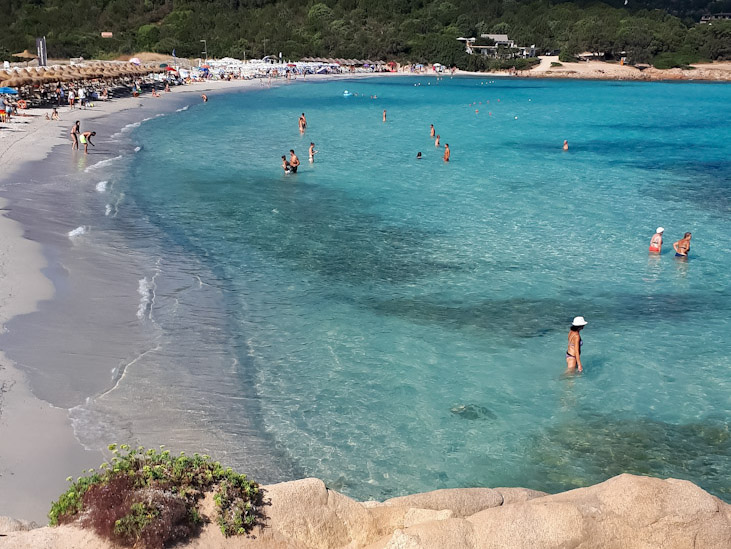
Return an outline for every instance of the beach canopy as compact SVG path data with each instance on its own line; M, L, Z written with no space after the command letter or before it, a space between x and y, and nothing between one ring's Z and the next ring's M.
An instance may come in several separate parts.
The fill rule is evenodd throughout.
M12 54L13 57L25 59L34 59L38 56L37 55L30 52L27 49L22 52Z
M16 95L18 94L17 90L14 89L9 87L0 87L0 94L5 94Z

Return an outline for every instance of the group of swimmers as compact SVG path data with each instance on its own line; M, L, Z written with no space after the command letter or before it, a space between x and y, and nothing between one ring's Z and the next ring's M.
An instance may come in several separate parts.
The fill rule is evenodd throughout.
M72 142L72 150L79 150L79 145L84 144L84 153L88 155L88 144L95 146L91 140L91 137L96 136L96 132L94 131L81 132L80 127L80 121L77 120L72 127L70 134Z
M430 124L430 137L435 140L435 147L440 147L440 135L436 134L436 132L433 124ZM445 162L449 162L451 154L449 144L445 144L445 149L443 159ZM418 151L416 158L421 160L422 156L422 153ZM385 111L384 109L384 123L385 121Z
M568 336L568 347L566 353L567 369L574 370L583 371L583 366L581 362L581 348L583 343L581 339L580 332L588 324L583 316L578 316L573 319ZM675 251L675 257L682 259L687 259L689 253L692 234L687 231L681 239L673 243L673 247ZM655 254L660 254L662 248L664 228L659 226L650 241L649 252Z
M675 257L680 258L687 259L689 254L690 246L690 242L693 235L687 231L681 239L673 243L673 247L675 251ZM660 254L663 241L664 227L658 227L655 233L651 238L649 248L649 252L652 253Z
M290 149L290 158L286 159L286 155L282 155L282 167L285 174L293 174L297 173L300 162L293 149ZM307 122L305 113L303 113L299 116L298 123L300 133L303 134L307 127ZM310 142L308 153L309 153L309 162L314 163L314 155L318 152L315 148L315 142Z

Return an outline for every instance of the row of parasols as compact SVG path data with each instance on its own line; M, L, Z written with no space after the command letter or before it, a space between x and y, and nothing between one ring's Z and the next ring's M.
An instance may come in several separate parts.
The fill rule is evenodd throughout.
M306 57L301 59L301 61L306 62L314 62L336 64L352 66L358 65L362 66L367 65L373 66L386 64L381 61L361 60L353 59L331 58L324 58L318 57L314 58L310 57Z
M0 70L0 87L7 87L16 88L26 86L34 86L55 83L80 81L98 79L109 79L129 77L139 77L155 73L162 73L167 71L166 67L135 65L128 63L114 63L94 62L89 64L79 65L60 65L49 67L36 67L8 70Z

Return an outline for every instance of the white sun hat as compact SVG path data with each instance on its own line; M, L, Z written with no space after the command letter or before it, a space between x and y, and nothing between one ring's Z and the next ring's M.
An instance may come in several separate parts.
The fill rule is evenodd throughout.
M585 320L583 316L578 316L573 319L572 326L578 327L587 325L588 324L586 320Z
M664 232L664 228L663 227L659 227L656 229L656 233L662 233Z

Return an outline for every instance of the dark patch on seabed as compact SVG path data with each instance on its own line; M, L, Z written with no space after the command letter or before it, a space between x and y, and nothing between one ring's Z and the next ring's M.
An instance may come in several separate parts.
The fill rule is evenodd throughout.
M679 319L692 313L728 310L731 305L731 295L719 292L701 295L669 294L639 295L635 294L613 295L586 300L578 300L572 295L541 299L515 298L487 300L476 302L449 302L432 299L427 296L419 298L402 298L383 301L373 300L367 301L362 305L369 307L378 314L404 318L416 323L428 325L437 324L457 330L474 330L482 332L482 337L502 339L506 336L527 338L544 336L552 332L566 330L570 319L567 311L581 311L595 322L602 325L637 325L645 319L651 321L656 318Z
M372 214L358 213L361 204L344 193L324 190L314 185L300 184L297 200L292 199L291 192L280 185L257 186L255 190L245 189L210 221L212 232L247 244L286 263L292 269L310 272L331 280L356 284L376 281L399 282L420 279L437 272L462 270L466 268L459 260L433 259L437 255L448 258L448 253L440 254L433 241L434 233L419 227L391 222ZM159 217L153 212L151 216L154 220Z
M731 436L728 423L722 419L709 418L695 423L673 424L647 418L622 418L615 415L581 413L567 421L548 428L529 443L526 453L526 466L535 478L544 479L544 484L535 488L553 492L591 485L623 473L690 480L709 492L727 501L731 501Z
M692 203L704 211L715 213L727 214L731 213L731 160L725 159L709 162L698 162L678 164L667 166L660 164L658 168L673 174L678 179L663 185L658 185L654 182L647 185L642 189L642 193L655 199L676 203Z

